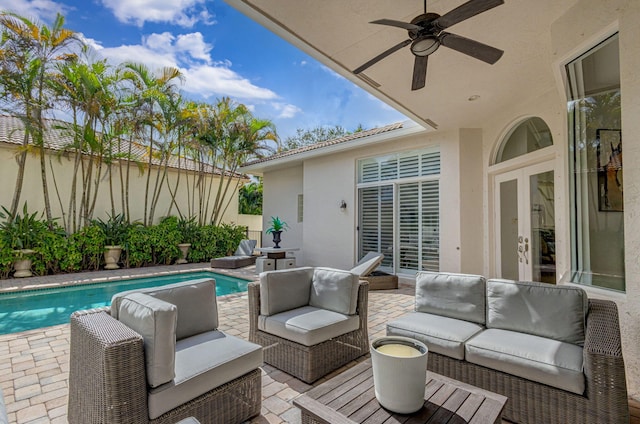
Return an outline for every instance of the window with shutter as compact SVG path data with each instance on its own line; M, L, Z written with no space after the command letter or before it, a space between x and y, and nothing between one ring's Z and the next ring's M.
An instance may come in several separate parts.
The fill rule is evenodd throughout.
M358 166L359 176L358 201L358 249L359 257L363 256L369 251L380 251L386 256L380 268L388 272L413 273L419 270L439 271L439 193L440 151L433 148L420 151L404 152L388 156L360 160Z

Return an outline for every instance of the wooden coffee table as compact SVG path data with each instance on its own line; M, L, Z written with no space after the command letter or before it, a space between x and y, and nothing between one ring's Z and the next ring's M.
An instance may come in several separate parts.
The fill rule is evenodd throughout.
M348 424L363 423L404 423L409 424L440 423L463 424L463 423L484 424L500 423L503 409L507 401L505 397L428 371L425 387L425 403L422 409L413 414L407 415L395 414L382 408L375 397L371 364L371 359L367 360L303 394L292 402L302 411L302 423Z

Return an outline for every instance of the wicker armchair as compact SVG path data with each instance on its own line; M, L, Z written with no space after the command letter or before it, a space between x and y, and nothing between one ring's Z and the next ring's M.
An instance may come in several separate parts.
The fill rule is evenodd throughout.
M75 312L71 317L68 419L71 424L173 423L193 417L189 422L228 424L243 422L261 412L261 378L262 350L259 346L226 334L217 330L217 310L215 304L215 284L209 282L194 284L189 282L166 286L154 292L128 294L112 301L112 309L105 308ZM187 326L177 318L174 330L175 357L167 359L166 348L161 353L155 345L154 357L149 358L149 347L154 342L145 331L138 332L130 327L129 318L140 319L140 303L133 302L153 298L149 302L167 303L169 312L181 310L181 318L191 318ZM185 289L204 286L213 296L202 296L202 290L185 294ZM155 319L154 324L148 328L167 327L166 322ZM157 334L153 336L162 343L167 338L165 333ZM176 297L175 303L157 300ZM185 331L195 331L194 335L180 336ZM203 325L214 329L201 331ZM154 309L150 315L161 315ZM133 309L126 310L129 304L134 304ZM119 317L114 311L119 309Z
M330 270L330 272L347 274L354 277L357 288L357 301L356 312L359 328L312 345L306 345L263 330L259 322L266 318L261 312L261 286L267 279L279 278L307 272L313 274L313 268L299 268L287 270L268 272L261 274L261 284L253 283L248 284L250 332L249 340L264 347L264 362L273 366L310 384L320 378L368 352L367 308L368 300L368 281L358 281L357 275L344 271ZM298 284L312 283L303 279ZM318 267L314 270L324 270Z

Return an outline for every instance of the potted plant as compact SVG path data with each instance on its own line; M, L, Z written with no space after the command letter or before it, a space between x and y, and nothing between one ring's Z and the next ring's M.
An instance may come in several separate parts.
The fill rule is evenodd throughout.
M181 235L181 243L178 244L178 248L180 249L182 257L176 261L176 264L183 264L188 262L187 257L191 244L194 239L197 232L198 226L195 221L195 217L193 217L188 219L184 218L179 218L177 222L177 227Z
M13 265L15 270L14 277L32 277L31 266L32 261L30 257L35 251L34 249L38 241L38 235L44 226L43 222L37 216L37 211L29 215L26 202L23 207L23 212L21 216L18 212L14 215L4 207L2 207L3 212L0 212L0 218L4 219L4 222L0 223L0 230L6 244L13 250L15 258Z
M271 220L271 225L266 231L267 234L272 234L273 238L274 248L280 248L279 244L281 241L281 233L289 228L287 223L281 220L278 216L274 217L272 215Z
M107 222L100 219L95 220L94 224L100 228L105 238L105 249L104 253L105 269L118 269L119 265L118 264L122 250L122 245L126 237L128 225L123 215L121 213L114 216L109 216Z

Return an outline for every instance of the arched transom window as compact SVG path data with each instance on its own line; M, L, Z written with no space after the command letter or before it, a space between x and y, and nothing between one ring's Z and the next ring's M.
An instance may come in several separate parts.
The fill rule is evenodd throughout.
M540 117L531 117L521 122L512 129L507 135L501 145L497 153L495 162L496 164L524 155L549 146L553 145L552 135L548 126Z

